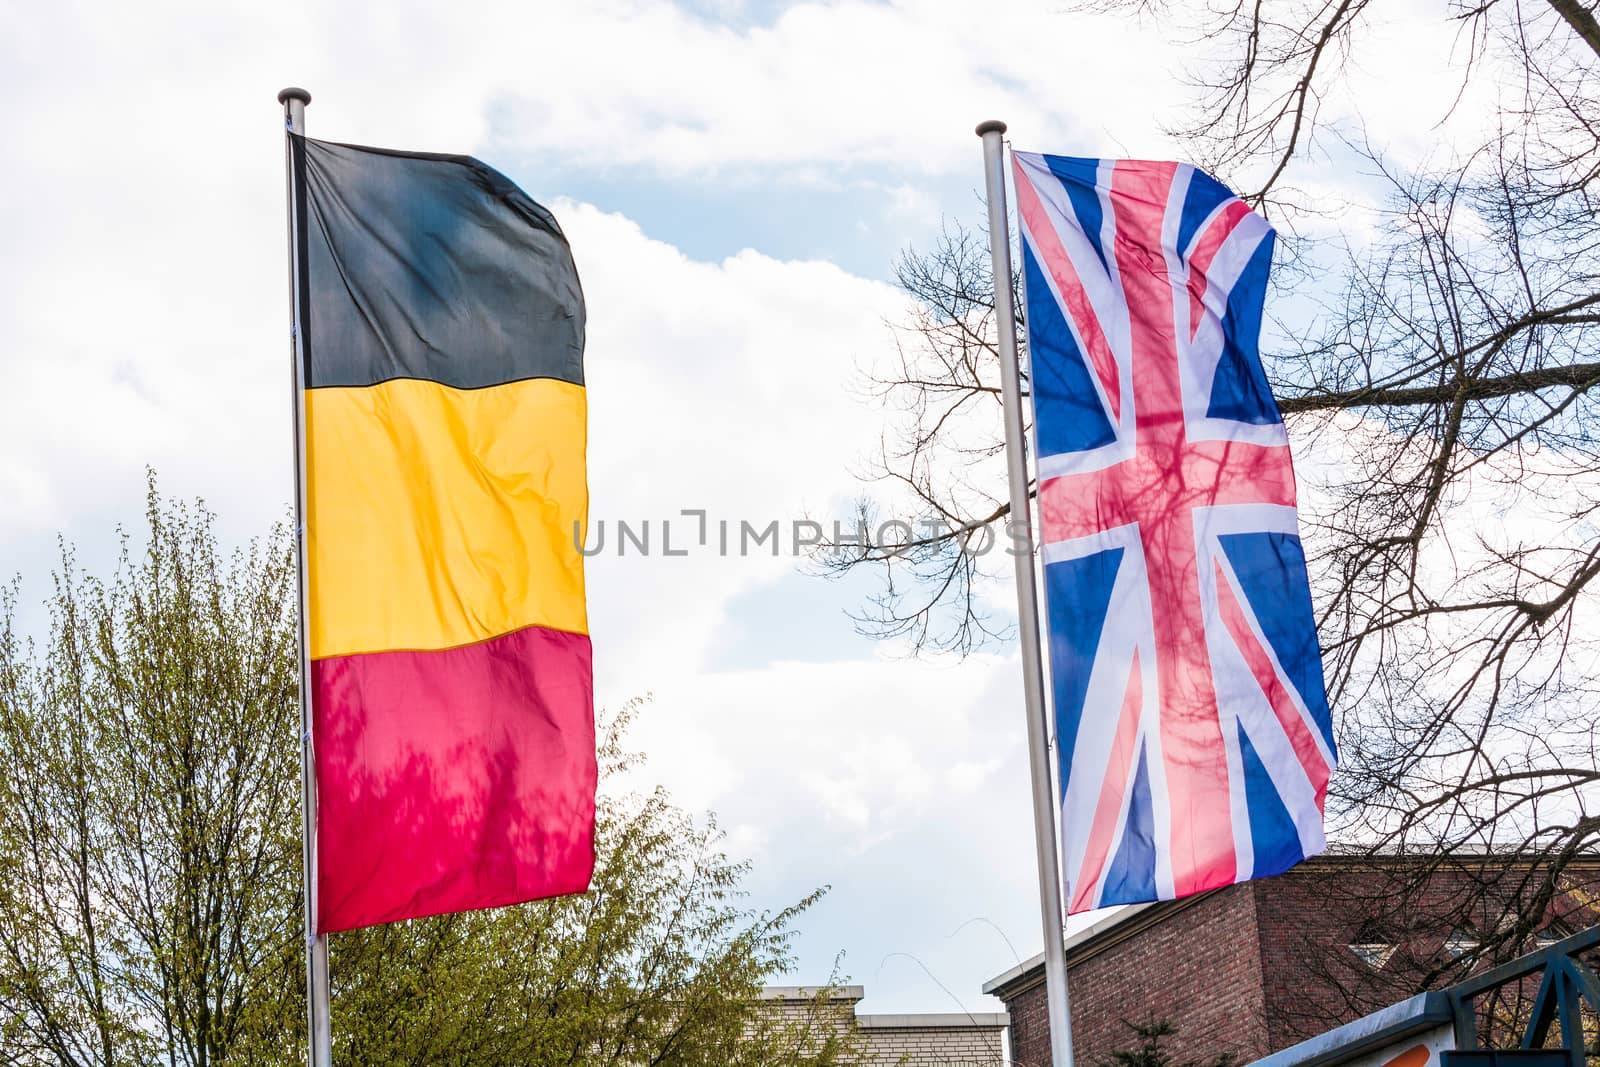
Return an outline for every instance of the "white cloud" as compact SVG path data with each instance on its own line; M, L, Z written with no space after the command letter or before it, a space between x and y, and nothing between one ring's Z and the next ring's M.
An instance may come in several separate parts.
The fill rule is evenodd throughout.
M1024 3L997 5L980 15L963 4L797 4L768 25L731 30L662 3L526 4L506 1L446 12L352 4L236 7L161 2L135 7L69 3L34 9L0 48L0 88L28 105L13 109L0 157L14 206L0 278L0 306L18 373L10 374L5 484L17 489L0 527L35 531L68 522L87 497L109 500L147 460L177 477L202 440L209 471L177 488L206 490L263 518L289 495L279 459L287 430L280 395L286 354L281 157L274 88L291 79L312 87L311 131L337 139L438 149L543 153L574 165L704 173L766 165L779 178L881 165L897 171L976 170L975 119L1002 112L1038 143L1059 143L1095 72L1111 76L1106 37L1132 49L1138 31L1083 25L1050 44L1055 17ZM729 340L690 296L673 312L686 332L699 319L705 353L726 351ZM1136 92L1120 114L1097 110L1091 122L1148 125L1151 100ZM929 212L911 180L889 181L895 210ZM757 286L779 283L756 262L730 265ZM143 391L109 374L117 364L136 369ZM777 390L783 368L775 361L758 380ZM812 287L829 269L818 264L801 284Z
M1059 143L1114 129L1124 138L1148 139L1152 115L1171 99L1172 82L1160 74L1170 50L1151 32L1122 19L1057 13L1047 6L1019 2L976 5L958 2L872 3L858 1L790 6L771 26L736 30L707 23L661 4L604 4L562 22L567 47L504 87L494 134L518 145L562 151L593 167L647 164L673 173L711 171L751 164L884 166L919 173L971 167L977 151L970 129L979 119L1001 115L1030 143ZM1143 75L1129 79L1130 61L1136 59ZM557 86L583 87L559 94Z
M814 979L843 948L849 973L867 985L874 1010L950 1010L948 998L921 968L894 954L906 953L923 963L972 1010L983 1005L978 986L1016 961L1004 938L1024 947L1038 944L1038 916L1018 662L1012 656L978 656L961 663L884 658L850 663L773 663L763 668L707 675L683 671L662 679L635 735L650 754L649 772L689 805L715 808L732 839L754 845L755 880L764 899L791 899L825 881L834 889L802 927L803 974ZM985 930L950 936L975 915L999 925L1005 938ZM713 773L703 773L707 753L717 753Z
M585 286L590 322L587 374L591 411L591 547L602 546L589 563L592 616L603 699L621 699L655 685L660 672L704 662L724 636L717 629L731 597L792 570L792 524L808 503L819 507L852 488L845 466L876 434L849 387L856 361L882 346L882 318L900 307L900 298L887 286L851 276L827 263L782 263L748 250L719 264L691 262L675 249L645 236L633 222L582 205L561 204L556 207L576 251ZM762 529L775 520L780 522L781 557L761 548L746 556L720 554L718 524L731 522L736 547L741 521ZM618 523L651 530L651 555L643 556L619 538ZM663 554L663 522L670 522L674 546L690 555L670 558ZM704 510L708 544L698 545L698 520L684 510Z

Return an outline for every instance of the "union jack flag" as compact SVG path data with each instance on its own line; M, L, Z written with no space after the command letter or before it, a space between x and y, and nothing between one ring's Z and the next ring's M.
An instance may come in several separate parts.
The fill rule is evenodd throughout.
M1185 164L1012 154L1021 225L1049 642L1060 778L1068 911L1178 897L1282 871L1324 848L1322 807L1336 755L1296 514L1295 484L1285 429L1259 360L1258 339L1274 235L1266 221L1215 179Z

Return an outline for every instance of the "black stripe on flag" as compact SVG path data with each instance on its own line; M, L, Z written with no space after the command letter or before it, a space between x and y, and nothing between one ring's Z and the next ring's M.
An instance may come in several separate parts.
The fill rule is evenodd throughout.
M367 386L399 378L423 379L467 390L534 378L551 378L582 385L585 318L582 290L569 246L553 216L497 171L470 157L397 152L294 137L296 172L304 184L306 312L303 323L307 387Z

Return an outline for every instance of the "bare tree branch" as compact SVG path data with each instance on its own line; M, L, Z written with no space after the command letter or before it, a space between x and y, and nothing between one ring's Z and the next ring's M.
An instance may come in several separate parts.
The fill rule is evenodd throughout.
M1198 159L1278 218L1326 218L1333 206L1312 201L1293 183L1336 156L1341 173L1362 183L1361 222L1346 239L1288 234L1289 270L1279 269L1261 349L1300 461L1302 522L1342 763L1328 791L1331 834L1346 846L1407 854L1419 894L1426 874L1469 852L1522 856L1525 886L1461 901L1463 923L1493 900L1515 909L1514 933L1483 938L1475 959L1520 947L1571 860L1600 849L1600 728L1590 713L1600 688L1600 338L1600 23L1582 0L1469 0L1441 12L1438 31L1455 49L1462 100L1492 98L1498 111L1451 128L1448 154L1404 163L1370 143L1357 116L1320 113L1369 34L1363 0L1240 1L1220 6L1170 3L1168 25L1190 15L1196 38L1220 59L1196 76L1196 107L1181 131ZM904 256L897 276L914 309L895 329L895 360L870 383L890 416L873 480L893 504L946 524L909 542L833 546L829 572L881 568L885 590L859 622L865 632L907 640L913 649L972 651L995 634L977 606L990 575L970 549L1006 520L993 298L983 234L953 225L933 248ZM1431 961L1405 979L1423 985L1457 972L1455 961ZM1102 6L1142 11L1145 0L1099 0Z

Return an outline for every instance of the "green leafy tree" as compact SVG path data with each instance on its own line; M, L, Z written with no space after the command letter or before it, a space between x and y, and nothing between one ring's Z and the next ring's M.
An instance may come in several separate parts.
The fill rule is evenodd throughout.
M296 645L290 614L295 575L283 528L231 556L220 551L207 510L163 502L150 480L144 551L136 554L124 533L118 567L109 581L82 574L63 544L43 647L36 649L15 632L16 587L7 592L0 617L0 749L7 766L0 788L0 1063L60 1065L274 1063L297 1041L300 958Z
M151 476L142 551L125 532L118 564L109 580L83 574L63 544L44 635L25 641L17 625L20 585L0 590L0 938L0 1066L69 1067L285 1064L304 1059L304 988L300 862L298 653L292 537L283 525L231 555L218 547L212 512L162 498ZM821 892L772 914L742 904L741 882L750 868L725 856L715 822L688 816L661 791L629 793L625 781L640 759L621 743L640 706L636 701L602 722L597 872L590 893L508 908L396 924L333 935L335 1055L340 1064L763 1064L823 1067L851 1054L851 1039L821 995L807 1012L778 1014L760 1001L761 986L790 966L794 922Z
M591 892L510 909L455 914L337 934L331 947L335 979L336 1059L348 1065L384 1064L780 1065L823 1065L847 1061L854 1044L848 1031L832 1024L825 994L799 1017L779 1017L758 998L764 983L791 966L792 923L822 895L820 891L777 913L753 912L741 904L740 882L750 867L725 856L715 821L696 822L658 789L646 794L603 791L598 815L596 872ZM602 782L619 783L642 759L622 746L623 735L643 704L634 700L603 723L599 750Z

